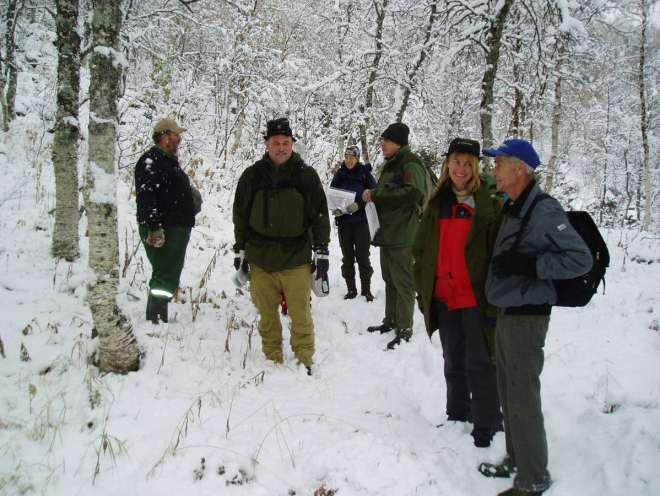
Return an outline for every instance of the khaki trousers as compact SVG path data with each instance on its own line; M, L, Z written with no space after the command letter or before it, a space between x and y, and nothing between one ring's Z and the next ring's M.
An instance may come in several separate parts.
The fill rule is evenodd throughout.
M314 330L310 307L310 297L312 282L312 276L309 263L298 267L276 272L268 272L252 264L251 271L250 288L252 299L260 315L259 332L262 339L262 349L267 359L279 363L283 362L282 349L282 329L278 309L281 299L281 292L285 295L288 307L288 313L292 322L290 344L297 359L306 366L310 366L313 362L314 349Z

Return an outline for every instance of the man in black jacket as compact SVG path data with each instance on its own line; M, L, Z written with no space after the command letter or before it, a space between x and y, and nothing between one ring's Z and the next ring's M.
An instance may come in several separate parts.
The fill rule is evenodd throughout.
M183 129L173 119L162 119L156 123L153 132L154 145L140 157L135 168L135 177L137 208L137 218L141 240L152 268L152 274L149 284L150 289L147 303L146 318L156 324L160 321L168 322L167 307L169 301L176 293L184 263L186 249L195 220L195 215L201 208L201 197L198 191L192 186L186 173L180 168L177 155Z

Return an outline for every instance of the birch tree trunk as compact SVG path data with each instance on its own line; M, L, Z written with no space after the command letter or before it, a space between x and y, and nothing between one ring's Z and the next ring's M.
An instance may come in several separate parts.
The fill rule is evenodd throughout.
M0 94L3 100L3 127L6 133L9 129L9 124L15 115L15 102L17 86L17 67L15 61L15 28L18 15L17 8L17 0L8 0L6 14L5 45L3 86L6 86L6 92Z
M52 244L52 253L56 257L71 261L79 257L79 246L78 223L79 219L78 202L78 143L80 134L78 118L79 108L80 64L80 38L77 32L77 26L79 11L79 0L56 0L57 14L56 22L57 30L58 65L57 88L57 113L52 154L55 176L56 198L55 221Z
M561 117L561 93L562 77L559 73L555 81L554 94L554 100L552 116L551 131L551 151L547 169L545 187L546 192L551 193L554 185L557 169L559 146L559 136Z
M482 98L480 108L480 116L482 135L482 143L484 149L493 145L492 116L494 97L494 86L499 60L501 41L507 17L511 7L513 0L505 0L501 3L501 7L490 27L487 39L486 69L483 76L481 88Z
M648 116L646 100L645 79L645 58L646 32L648 23L647 14L647 4L646 0L640 0L641 15L642 17L641 24L639 65L638 80L640 103L640 126L643 150L642 173L644 193L644 210L642 224L642 230L649 230L652 226L652 205L653 199L651 169L650 168L650 156L648 136Z
M364 163L370 163L369 155L368 138L367 133L370 126L370 112L373 105L374 85L378 71L383 51L383 27L389 0L384 0L379 8L378 1L374 1L374 5L376 12L375 54L371 66L369 74L365 104L360 109L363 116L360 126L360 139Z
M401 122L405 113L412 92L415 86L417 76L421 67L428 55L431 49L431 39L433 26L437 15L437 0L432 0L430 7L430 12L425 32L425 37L418 57L414 66L408 75L408 83L404 89L404 91L401 105L396 116L396 121Z
M90 65L90 86L89 153L87 175L88 201L86 207L89 229L89 263L96 276L96 281L90 286L88 300L100 342L99 366L102 371L123 373L135 370L139 367L139 353L131 325L118 306L116 300L119 272L117 211L116 204L116 173L115 166L117 131L117 104L122 66L126 63L118 50L121 25L121 2L116 0L92 0L93 14L92 21L93 47Z

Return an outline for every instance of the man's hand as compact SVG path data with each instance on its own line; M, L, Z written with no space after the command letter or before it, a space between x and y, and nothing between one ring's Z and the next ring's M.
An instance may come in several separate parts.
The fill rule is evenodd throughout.
M512 275L524 275L537 278L536 265L537 258L535 256L523 254L510 250L501 253L492 259L491 263L494 275L498 277L504 277Z
M155 248L161 248L165 243L165 234L163 228L156 229L149 229L148 234L146 241L147 244Z
M362 200L366 203L373 201L372 198L372 190L368 189L365 189L362 194Z

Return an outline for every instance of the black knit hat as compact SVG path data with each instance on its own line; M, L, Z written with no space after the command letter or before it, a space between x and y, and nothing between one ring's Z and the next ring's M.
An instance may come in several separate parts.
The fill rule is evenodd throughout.
M381 135L382 138L387 139L402 146L408 145L408 140L410 131L407 125L398 122L389 125Z
M447 156L453 153L465 153L470 154L480 159L480 145L477 141L465 138L456 138L451 141L447 152L445 155Z
M268 139L273 136L280 135L292 137L295 142L288 118L283 117L281 118L274 119L267 122L267 130L264 139Z

